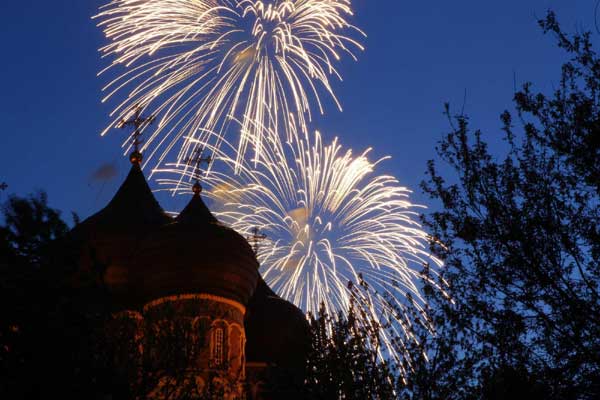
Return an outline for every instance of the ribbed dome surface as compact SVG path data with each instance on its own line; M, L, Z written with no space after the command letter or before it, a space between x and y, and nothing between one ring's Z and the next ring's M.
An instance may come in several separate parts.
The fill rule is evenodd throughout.
M282 299L273 292L261 277L255 292L248 306L245 323L247 341L246 348L246 358L248 362L258 362L272 364L293 371L297 374L303 374L310 343L309 325L303 312L293 304Z
M140 289L145 299L150 300L172 295L196 293L206 293L224 297L246 305L254 292L258 278L258 264L252 249L245 239L233 230L220 224L204 204L199 194L196 194L174 222L163 226L149 236L140 249L140 255L136 262L136 274L135 279L142 283Z

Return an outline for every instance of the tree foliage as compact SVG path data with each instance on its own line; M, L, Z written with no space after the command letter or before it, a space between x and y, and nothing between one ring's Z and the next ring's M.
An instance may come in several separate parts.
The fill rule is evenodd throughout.
M60 218L60 212L49 207L44 192L25 198L11 196L3 207L3 224L0 228L0 359L0 397L13 399L53 397L67 391L73 394L90 394L91 388L102 384L107 372L97 368L101 353L96 352L93 330L102 313L100 302L101 294L98 288L90 287L83 291L74 291L66 285L76 263L65 249L59 250L58 245L68 232L67 224Z
M430 161L423 188L432 198L441 202L441 209L424 220L435 239L432 251L446 261L445 276L453 304L438 293L430 292L430 300L442 333L437 342L453 353L457 362L449 372L462 378L470 393L487 398L505 398L511 395L511 388L519 388L531 398L590 399L600 396L600 213L600 59L593 49L590 34L566 35L551 12L540 24L544 32L553 34L570 59L562 66L560 84L551 95L535 92L533 84L527 83L514 96L516 112L502 112L501 121L506 150L504 154L492 153L480 130L473 131L466 115L451 116L448 105L446 110L452 129L440 142L437 152L442 163Z
M4 225L0 227L0 256L3 263L11 262L12 263L19 262L25 265L32 266L39 265L44 256L44 252L48 250L49 245L56 239L63 237L68 232L68 227L60 216L60 212L49 207L47 203L47 196L43 191L27 198L22 198L11 195L3 208Z
M307 366L308 372L305 388L305 399L394 399L397 379L393 366L381 361L379 354L379 327L375 324L362 325L356 317L355 310L351 308L347 318L342 314L335 316L328 315L322 306L318 315L310 317L312 344Z

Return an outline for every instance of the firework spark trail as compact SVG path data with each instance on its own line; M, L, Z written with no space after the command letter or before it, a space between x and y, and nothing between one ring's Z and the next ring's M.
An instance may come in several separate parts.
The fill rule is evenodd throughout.
M225 145L219 150L205 143L200 144L215 152L215 167L202 178L206 195L213 200L213 209L220 220L250 238L255 227L268 236L259 249L258 256L263 277L278 294L305 310L316 314L322 302L330 316L347 312L354 296L356 304L365 315L363 323L374 321L382 325L390 323L393 333L381 331L384 346L393 353L392 339L394 335L406 338L408 334L408 319L397 315L397 310L406 310L406 294L410 293L419 308L423 303L418 285L422 265L427 262L435 267L442 264L427 252L427 235L415 220L417 206L411 204L408 198L410 191L390 176L374 174L376 166L385 159L374 162L368 160L368 150L355 157L350 150L344 151L337 139L325 146L318 132L291 143L269 140L260 159L242 164L238 175L231 172L239 164L230 154L235 154L235 146ZM163 189L175 193L188 193L196 177L181 165L172 165L156 171L162 178L156 179ZM350 290L349 281L356 287L363 281L370 287L365 291Z
M101 8L96 18L110 43L101 49L104 57L112 58L112 63L103 71L118 69L124 72L105 87L105 101L122 92L128 94L110 115L114 119L103 135L122 120L131 117L134 107L142 107L145 112L159 116L159 123L146 141L144 149L148 155L146 162L158 156L157 166L172 151L176 151L179 162L189 156L195 139L204 142L214 138L213 146L218 148L229 129L233 118L244 122L238 139L236 162L240 163L251 143L256 156L262 153L263 131L255 126L269 127L266 131L286 135L286 140L294 141L291 117L296 120L302 131L307 131L306 124L311 118L311 103L315 102L321 114L324 108L318 89L324 89L341 109L330 82L331 75L342 79L335 66L344 52L356 60L353 51L362 50L361 44L346 34L352 32L363 33L347 21L352 14L351 0L114 0Z

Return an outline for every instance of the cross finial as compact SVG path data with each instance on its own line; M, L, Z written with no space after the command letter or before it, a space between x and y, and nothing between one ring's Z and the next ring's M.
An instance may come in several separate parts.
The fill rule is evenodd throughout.
M6 182L1 182L3 183L0 183L0 190L4 191L5 190L8 188L8 184L4 183Z
M134 131L131 135L134 150L130 157L131 164L140 164L142 160L142 155L140 151L140 146L143 142L140 138L145 128L153 123L156 117L152 115L143 118L142 113L143 109L140 105L136 105L133 109L133 115L130 120L123 119L118 123L117 127L123 129L130 127L134 127Z
M267 238L267 235L263 234L258 227L254 227L251 231L252 235L248 238L248 241L251 245L255 254L256 255L257 255L260 248L260 244Z
M207 167L213 162L213 159L210 155L205 157L203 154L205 149L201 146L195 148L192 156L185 160L186 164L194 167L194 175L196 179L196 182L193 187L193 192L196 194L200 194L202 190L200 183L201 168L202 164L206 163Z

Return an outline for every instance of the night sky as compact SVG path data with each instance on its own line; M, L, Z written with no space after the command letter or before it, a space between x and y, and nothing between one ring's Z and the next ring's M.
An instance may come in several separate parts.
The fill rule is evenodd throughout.
M334 84L344 107L341 114L328 102L326 117L316 119L312 128L320 130L325 138L340 137L343 144L359 151L372 146L375 158L390 154L393 159L381 165L380 172L395 175L401 183L415 190L413 201L428 204L418 185L423 178L427 160L435 157L434 144L449 127L442 113L444 103L450 101L456 111L462 108L466 90L465 110L476 126L485 128L493 142L500 135L498 114L511 105L515 75L517 84L532 80L538 88L549 92L556 83L564 54L558 50L552 37L543 35L535 22L550 8L556 11L566 32L594 29L594 0L510 0L498 1L464 0L450 1L354 0L355 23L367 33L366 50L355 63L347 57L339 69L346 80ZM99 135L108 122L110 106L101 104L101 88L108 77L97 77L97 72L108 64L97 51L105 42L101 32L90 18L106 0L3 0L0 6L2 47L0 111L2 130L0 138L0 180L9 183L8 192L0 192L0 202L10 193L25 195L39 189L47 190L51 205L67 213L74 211L85 217L104 206L111 198L130 166L120 147L124 133L117 131L102 139ZM107 181L97 174L99 167L114 164L118 174ZM185 199L162 198L164 209L177 210L183 206Z

